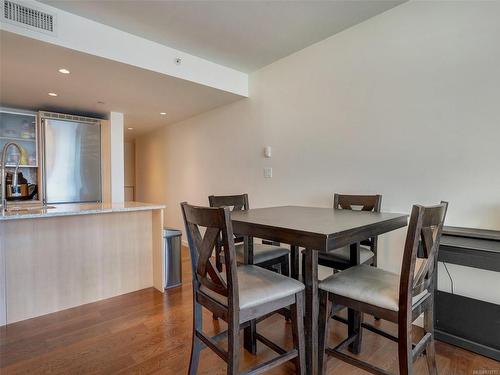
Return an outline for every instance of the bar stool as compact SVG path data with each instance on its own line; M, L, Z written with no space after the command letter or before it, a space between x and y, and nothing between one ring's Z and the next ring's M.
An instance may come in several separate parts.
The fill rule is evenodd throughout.
M399 370L401 375L412 374L412 362L425 351L429 373L437 374L435 355L433 310L435 282L434 274L436 269L438 251L442 229L446 214L448 203L442 201L439 205L428 207L417 205L413 206L405 244L401 275L366 265L359 265L333 275L320 282L320 300L319 325L319 347L320 373L325 374L325 354L330 355L375 374L389 374L384 370L342 352L347 346L361 342L362 327L398 343ZM327 347L328 323L331 307L338 304L356 310L358 315L356 326L346 339L334 348ZM398 338L371 325L362 323L363 313L367 313L398 324ZM418 343L412 345L412 323L424 312L424 335ZM421 254L422 259L417 263L417 253Z
M303 311L304 285L298 281L254 265L237 266L233 232L229 207L219 208L197 207L182 202L181 206L190 250L193 280L193 326L192 347L189 371L190 375L196 374L201 350L206 346L212 350L227 363L227 375L239 374L239 335L241 330L257 319L265 317L279 309L290 307L292 314L292 328L294 349L287 351L263 336L257 333L257 339L279 354L275 357L245 372L255 374L263 372L292 359L295 363L297 374L305 375L305 362L303 324ZM210 338L203 332L202 315L202 306L228 323L228 330ZM219 239L224 256L225 272L219 272L212 259L212 255ZM224 350L218 345L218 341L227 336L228 342L228 351ZM205 229L203 236L200 227Z

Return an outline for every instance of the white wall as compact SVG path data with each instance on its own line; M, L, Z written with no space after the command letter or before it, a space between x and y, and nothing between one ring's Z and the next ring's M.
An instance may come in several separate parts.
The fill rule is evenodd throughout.
M124 183L125 197L125 201L131 201L135 200L135 146L134 142L124 142Z
M114 203L119 203L124 202L124 118L123 113L117 112L111 112L109 121L110 127L110 145L111 151L110 150L111 185L111 201Z
M182 229L179 201L207 205L207 195L249 192L252 207L291 204L303 204L330 207L334 192L379 193L384 195L383 210L408 213L413 203L434 203L444 199L450 202L447 225L500 229L500 101L500 2L409 2L261 69L250 76L250 97L154 132L137 140L137 198L141 201L161 202L167 205L166 224ZM455 281L455 292L500 303L500 278L498 273L449 266ZM399 271L405 230L401 230L381 238L379 264L390 270ZM265 145L273 146L273 159L264 159L262 150ZM263 179L263 166L273 166L273 179ZM440 288L447 289L447 280L441 271Z

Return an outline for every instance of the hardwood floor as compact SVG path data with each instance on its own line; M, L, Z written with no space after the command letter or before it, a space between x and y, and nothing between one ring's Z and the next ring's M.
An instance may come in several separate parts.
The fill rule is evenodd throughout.
M186 249L183 261L183 286L169 291L164 295L151 288L14 324L0 328L0 371L2 375L15 374L187 374L191 340L191 319L192 299L189 261ZM447 344L436 342L439 374L500 374L500 363ZM392 371L397 372L397 345L365 330L361 357ZM258 325L258 331L287 348L291 345L291 329L281 316L274 316ZM207 349L202 352L199 374L225 374L225 364L213 353ZM272 357L274 353L259 343L257 358L243 352L241 370L255 363ZM330 374L366 374L365 372L332 358L328 366ZM332 321L330 340L332 344L345 336L346 330L343 325ZM204 316L205 330L214 334L224 328L224 324L212 321L211 315L207 312ZM294 368L290 362L268 373L271 374L294 374ZM425 359L420 357L415 364L415 374L427 374ZM382 326L396 334L394 325L383 322Z

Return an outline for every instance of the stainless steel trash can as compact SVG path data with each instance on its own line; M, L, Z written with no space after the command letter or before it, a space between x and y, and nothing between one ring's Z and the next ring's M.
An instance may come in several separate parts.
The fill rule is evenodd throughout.
M163 232L164 242L165 273L165 289L166 289L181 285L182 279L181 254L181 239L182 233L178 230L170 228L164 228Z

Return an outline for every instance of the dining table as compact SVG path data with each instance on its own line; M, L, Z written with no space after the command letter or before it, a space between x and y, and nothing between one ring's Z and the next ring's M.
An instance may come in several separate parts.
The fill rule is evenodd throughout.
M304 248L305 266L302 278L305 285L305 313L306 373L313 375L318 374L318 316L319 310L318 287L318 252L327 252L347 246L350 246L350 261L352 265L360 264L360 242L376 236L407 226L408 215L399 213L375 212L299 206L281 206L235 211L230 214L234 233L245 238L244 263L253 265L253 237L290 245L291 276L299 280L299 251ZM354 332L357 322L362 317L356 311L348 310L348 334L357 333L358 338L349 348L354 354L360 351L361 332ZM244 345L246 350L256 354L256 323L252 322L244 331Z

